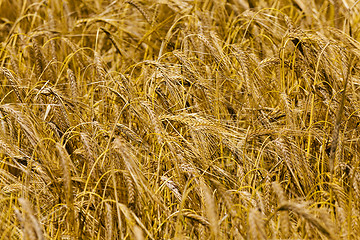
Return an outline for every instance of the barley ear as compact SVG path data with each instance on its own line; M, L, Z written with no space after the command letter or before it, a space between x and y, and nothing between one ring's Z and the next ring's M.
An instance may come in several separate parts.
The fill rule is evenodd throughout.
M27 240L45 240L41 226L39 222L35 216L30 203L29 201L23 198L19 198L18 200L22 208L24 217L22 218L24 222L23 221L24 227L24 239Z

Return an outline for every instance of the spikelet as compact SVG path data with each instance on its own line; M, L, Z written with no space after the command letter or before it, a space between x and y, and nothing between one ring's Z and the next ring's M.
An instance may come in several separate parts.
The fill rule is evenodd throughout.
M182 196L179 190L178 184L177 184L172 180L165 176L161 176L161 179L166 185L174 195L179 202L181 202L182 198Z
M13 89L18 99L22 104L23 102L23 100L20 93L19 85L18 81L19 82L7 68L3 67L2 70L3 73L9 82Z
M249 234L251 237L251 239L267 239L266 234L264 231L265 228L262 214L256 209L252 209L254 208L250 209L248 218L249 224Z
M331 185L332 189L336 199L339 206L343 208L346 208L347 204L347 199L349 199L348 193L345 190L341 183L336 179L334 179L334 181Z
M34 38L32 39L33 45L34 54L35 62L35 67L37 78L39 79L43 77L44 69L44 64L43 55L41 51L41 47L39 45L38 41Z
M79 95L77 83L74 73L71 69L67 69L67 73L70 85L71 95L73 100L75 100Z
M333 237L338 238L337 234L335 234L339 231L336 229L338 229L334 222L332 220L329 209L323 208L318 208L320 209L316 209L317 217L318 219L319 217L319 221L322 222L326 229L329 229L331 232L332 230Z
M279 199L279 201L280 203L288 201L287 200L285 194L280 184L276 182L273 182L272 185L274 191Z
M143 240L145 239L144 236L142 229L137 225L136 224L133 228L134 235L134 239L137 240Z
M212 41L205 36L201 34L198 34L197 36L204 44L208 49L209 50L211 55L220 67L226 72L230 72L229 66L230 66L229 60L226 57L226 55L224 55L221 49L218 49L214 46L218 46L218 48L220 48L219 44L214 44L214 40ZM217 35L213 32L211 32L212 37L218 41L219 41L215 36Z
M346 219L346 215L347 215L344 208L340 207L337 203L335 208L337 216L338 223L339 225L342 230L341 236L344 238L348 237L348 220Z
M113 237L113 217L112 208L110 204L109 203L105 203L105 212L106 214L105 219L106 237L104 238L108 239L112 239Z
M117 122L116 126L118 130L119 130L127 136L128 138L137 143L142 143L143 141L141 137L132 130L126 126L122 124L118 123Z
M98 81L103 82L105 81L105 71L102 65L100 55L98 52L94 52L94 58L96 69L96 70Z
M335 239L333 234L331 230L326 227L321 221L312 214L310 212L304 205L298 204L291 202L284 202L278 207L277 211L288 211L290 210L294 212L305 219L306 221L316 228L327 237L330 239Z
M216 49L218 53L221 58L221 62L220 63L224 71L230 72L230 70L233 66L232 67L231 61L228 56L228 55L224 53L222 45L223 45L223 43L220 39L219 35L214 31L210 31L210 36L214 46Z
M0 112L1 110L4 115L4 113L8 114L8 117L12 117L21 127L21 130L23 130L31 145L36 146L39 141L39 139L38 134L37 134L35 125L32 122L29 117L20 111L15 108L14 106L10 105L1 105L0 108ZM9 126L13 125L10 122Z
M212 180L212 182L216 187L216 188L219 192L223 203L224 203L227 210L231 216L231 217L235 219L237 214L237 213L234 208L234 203L232 199L230 194L226 191L226 187L218 181Z
M114 46L117 52L122 56L124 55L121 50L121 48L119 44L115 39L112 33L104 28L103 27L99 28L103 31L110 40Z
M49 87L42 90L40 93L46 96L52 96L52 101L56 104L53 108L54 112L54 117L57 125L62 133L62 134L66 132L66 131L71 125L68 115L68 114L64 106L64 102L62 96L54 89Z
M5 134L3 132L0 137L0 149L1 149L7 154L11 157L14 158L17 156L18 156L19 149L18 148L15 144L13 144L7 139Z
M289 16L285 15L284 14L284 18L289 31L290 32L295 32L295 28L292 20Z
M76 63L79 64L79 65L81 69L85 69L91 62L91 58L83 53L83 51L79 51L80 47L76 44L71 41L70 39L66 38L62 38L62 40L66 42L66 43L71 49L74 53L76 52L75 56L74 56L76 60Z
M288 212L281 212L280 215L280 224L282 237L287 238L291 237L290 236L291 229L291 225L289 216ZM273 182L272 185L273 189L277 196L280 204L287 202L287 200L284 192L282 188L279 183L275 182Z
M74 215L74 203L73 190L71 176L70 167L71 161L70 157L66 151L63 146L58 143L57 142L56 147L58 151L60 160L60 165L62 169L62 172L65 184L64 183L65 190L64 192L65 196L65 200L67 205L68 211L68 221L70 224L74 223L75 218ZM75 227L70 225L70 229L71 228Z
M349 80L349 78L351 82L351 72L353 65L354 59L353 54L349 60L349 63L347 67L347 73L343 73L342 75L347 74L342 78L344 79L341 100L337 111L334 125L334 129L332 133L332 142L330 151L329 162L329 169L332 176L334 174L336 155L336 149L338 148L339 142L340 131L342 116L344 112L344 108L346 97L346 91Z
M31 205L29 201L23 198L19 198L18 200L21 205L23 212L23 216L25 217L22 217L18 220L23 221L24 227L24 239L29 240L45 240L45 238L39 222L34 215Z
M150 17L142 7L138 4L131 0L127 0L129 1L124 2L129 4L131 5L137 9L142 15L149 24L152 25L152 21Z
M196 69L193 63L181 52L177 50L176 50L172 52L177 59L179 60L182 65L182 71L185 76L189 76L189 77L197 79L200 77L198 73L197 74Z
M84 133L80 133L80 138L83 144L84 149L85 151L85 155L88 163L88 167L91 169L95 163L96 155L95 156L96 151L96 147L91 138L88 134ZM95 166L95 171L97 168L97 166Z
M60 140L62 134L63 134L59 128L58 128L56 124L50 121L50 122L47 123L47 124L55 135L57 140Z
M156 134L156 136L157 140L160 146L164 145L163 135L165 134L163 128L160 123L154 111L151 106L148 102L142 102L141 104L143 107L147 112L149 116L151 124Z
M206 230L207 230L203 224L199 223L198 226L198 239L201 240L205 240L209 239L209 237Z
M269 57L271 58L267 58L263 60L259 63L259 67L262 68L270 68L274 66L278 66L280 63L280 59L277 57Z
M172 115L164 115L160 116L160 120L164 120L165 119L167 120L178 121L185 124L189 126L195 130L201 130L208 129L215 130L219 132L226 132L226 130L222 128L217 124L205 118L198 114L186 114L180 113L182 114Z
M271 212L272 211L271 206L271 176L269 172L266 172L264 186L263 185L263 190L265 213Z
M20 76L19 64L17 59L16 58L16 53L14 49L12 48L10 48L10 60L11 66L14 72L17 76ZM20 79L19 79L20 81L22 80Z
M127 190L127 200L128 204L131 209L134 209L135 205L136 192L134 182L131 176L131 175L128 170L124 170L123 173L123 177L125 178L125 182Z
M195 213L187 210L185 210L180 213L185 217L193 220L206 227L208 227L210 224L208 220L206 218Z
M58 60L56 52L56 43L54 37L56 36L53 34L49 34L50 40L50 50L52 58L52 61L56 63L58 62ZM48 22L49 26L52 31L55 31L56 27L56 21L52 12L52 9L50 8L49 7L47 12L48 16Z
M70 0L68 4L68 1L62 1L63 8L64 10L64 14L65 18L64 18L66 21L66 26L64 26L68 31L72 28L73 24L73 18L71 16L72 13L71 8L69 5L69 3L72 7L74 4L76 4L71 1Z
M336 171L337 169L340 173L341 176L341 172L345 172L347 167L346 161L343 157L344 145L344 138L343 134L339 134L339 140L338 145L335 152L335 160L337 163L335 169Z
M284 92L283 92L281 93L280 94L280 99L282 100L283 104L283 105L285 109L287 120L290 126L292 126L294 125L293 121L294 121L292 117L293 114L292 113L291 104L289 96Z
M202 191L202 195L204 203L205 211L208 221L209 219L211 233L212 237L216 239L220 236L217 213L217 209L215 204L215 200L213 196L210 188L203 182L201 182L200 186Z
M351 175L353 175L353 180L352 184L354 189L355 194L357 195L355 195L358 199L360 196L360 174L359 169L352 169L351 171Z

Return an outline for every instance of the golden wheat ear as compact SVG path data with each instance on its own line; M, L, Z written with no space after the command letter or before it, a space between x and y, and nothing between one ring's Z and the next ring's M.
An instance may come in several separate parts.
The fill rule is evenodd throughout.
M22 218L19 212L18 215L17 213L19 220L23 222L24 227L23 231L25 240L26 239L30 239L45 240L45 238L39 222L35 216L33 210L29 201L23 198L19 198L18 200L21 205L23 214Z
M14 76L10 71L10 70L4 67L2 68L2 72L9 82L18 99L20 103L23 103L23 97L21 96L21 92L19 86L19 80L17 80Z

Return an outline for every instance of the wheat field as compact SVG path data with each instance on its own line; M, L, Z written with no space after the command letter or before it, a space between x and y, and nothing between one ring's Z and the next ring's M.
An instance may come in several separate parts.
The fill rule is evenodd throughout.
M0 239L99 239L360 239L360 1L348 0L113 0L0 0L0 80Z

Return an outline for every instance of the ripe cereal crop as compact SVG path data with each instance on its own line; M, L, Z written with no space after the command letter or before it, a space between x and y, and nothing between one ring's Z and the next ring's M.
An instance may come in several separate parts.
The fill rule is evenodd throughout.
M0 8L0 239L92 239L97 240L124 239L360 239L360 1L352 0L153 0L1 0Z

